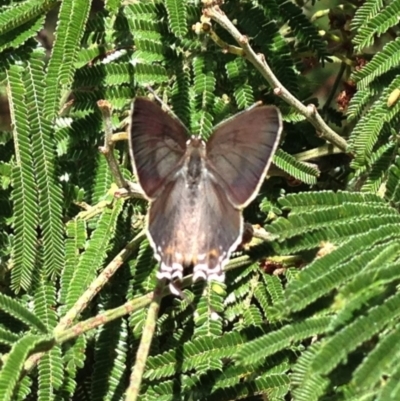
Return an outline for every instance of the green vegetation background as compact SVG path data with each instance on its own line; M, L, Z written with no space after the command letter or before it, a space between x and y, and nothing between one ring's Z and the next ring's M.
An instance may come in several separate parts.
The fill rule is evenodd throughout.
M112 106L112 128L115 134L124 132L132 99L137 95L148 95L149 84L191 130L207 139L216 123L260 101L280 107L284 121L284 136L267 181L244 214L246 221L259 226L252 241L233 254L225 286L212 288L203 296L201 286L187 285L185 293L192 303L166 295L163 299L140 391L140 400L376 400L400 400L400 291L399 139L400 83L400 0L301 1L271 0L208 2L178 0L150 1L29 0L0 2L0 76L2 80L0 154L0 400L124 400L152 293L156 286L156 264L142 229L147 206L143 199L114 199L113 175L99 147L104 145L104 122L97 101L106 99ZM231 32L235 29L248 38L251 49L264 55L273 75L257 70ZM125 140L115 142L114 154L124 179L133 180ZM216 2L234 25L226 29L212 16L219 11ZM213 321L208 307L218 311L222 318ZM282 94L282 87L292 94L288 101ZM271 78L277 78L281 84L271 88Z

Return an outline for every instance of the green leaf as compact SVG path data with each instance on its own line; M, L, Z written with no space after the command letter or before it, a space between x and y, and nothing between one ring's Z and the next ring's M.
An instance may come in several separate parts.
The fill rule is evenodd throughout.
M397 17L400 12L400 0L392 0L390 3L373 16L366 19L364 23L358 28L356 35L353 40L359 50L369 46L373 43L375 36L379 36L387 31L391 27L397 25L398 21ZM370 3L365 6L368 10L370 7ZM382 5L378 1L377 6Z
M22 289L27 290L31 285L33 270L37 255L36 240L37 235L36 231L39 220L39 212L37 208L38 200L38 191L35 178L34 169L34 162L31 142L29 120L26 119L25 109L24 105L26 101L26 88L23 81L23 69L14 65L8 72L8 84L10 88L10 105L13 124L13 135L16 154L16 163L13 167L12 177L13 191L12 196L14 203L14 220L13 224L14 228L15 238L13 250L13 262L15 266L12 277L12 287L17 290Z
M38 345L46 339L46 337L33 335L27 335L15 343L5 362L0 371L0 393L3 401L11 401L19 379L23 369L25 361L31 351L35 349Z
M330 321L330 317L317 317L313 318L307 319L300 323L285 326L264 336L262 336L242 346L240 350L235 354L234 358L237 363L241 365L253 365L261 362L267 357L283 349L285 349L295 342L299 342L316 335L326 332L329 326Z
M297 160L292 156L285 152L281 149L278 149L275 154L273 159L273 163L278 167L287 173L294 178L311 185L316 183L316 179L319 175L319 171L311 166Z
M10 315L17 319L26 325L42 333L47 333L48 329L41 319L24 307L21 302L11 298L9 296L0 293L0 309Z
M80 41L83 35L87 19L89 15L91 1L85 0L66 0L61 3L58 19L58 23L55 35L56 39L52 50L52 54L47 68L47 72L45 80L45 93L43 115L51 121L59 111L61 104L62 97L71 85L74 73L74 64L77 59L77 55L81 44Z
M187 5L187 1L183 0L165 0L165 6L167 10L169 23L171 31L179 38L184 37L187 33L186 9Z
M64 232L62 222L62 198L61 187L56 175L54 144L52 136L52 127L49 121L43 116L44 102L44 62L33 57L27 69L27 78L25 84L27 88L30 101L27 102L28 118L30 125L32 147L32 151L35 162L35 173L38 192L38 196L40 215L39 221L43 242L43 254L44 268L48 276L58 276L63 268L64 264Z

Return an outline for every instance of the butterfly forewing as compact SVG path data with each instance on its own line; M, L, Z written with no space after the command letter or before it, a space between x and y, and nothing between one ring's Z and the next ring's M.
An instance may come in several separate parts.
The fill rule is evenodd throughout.
M188 137L186 129L178 120L173 118L162 110L159 106L147 99L138 97L134 101L131 114L131 122L129 132L129 140L132 163L136 172L138 180L145 193L148 198L152 199L156 197L158 192L162 191L165 181L177 167L184 154Z
M262 106L243 112L224 122L217 127L207 144L207 153L208 165L220 181L221 185L225 188L232 203L238 207L245 207L255 196L270 164L273 155L278 145L282 126L280 112L274 106Z

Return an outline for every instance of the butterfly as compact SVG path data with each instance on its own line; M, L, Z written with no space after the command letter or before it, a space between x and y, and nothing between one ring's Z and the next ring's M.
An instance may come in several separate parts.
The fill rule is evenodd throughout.
M163 111L160 106L146 98L137 97L132 104L129 132L129 147L132 165L138 181L150 203L147 219L147 236L160 266L156 277L170 281L181 280L186 267L193 266L193 282L199 279L224 281L224 268L231 254L241 242L243 227L242 211L256 196L278 146L282 128L282 119L279 110L273 106L260 106L240 113L217 125L208 141L204 142L199 136L190 136L188 129L178 119Z

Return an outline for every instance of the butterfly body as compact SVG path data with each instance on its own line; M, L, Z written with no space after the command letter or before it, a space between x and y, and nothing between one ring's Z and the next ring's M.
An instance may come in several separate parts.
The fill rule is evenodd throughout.
M150 202L148 217L148 236L160 266L158 277L169 280L182 279L184 268L193 266L193 279L224 280L223 266L228 262L230 254L240 244L243 224L241 213L242 208L254 198L265 175L273 153L278 143L281 126L280 114L275 107L257 108L255 113L246 112L235 122L236 117L219 125L207 143L195 136L189 138L187 129L176 119L167 114L157 105L144 98L137 98L133 104L130 132L130 148L132 161L138 180ZM264 126L269 121L273 127Z

